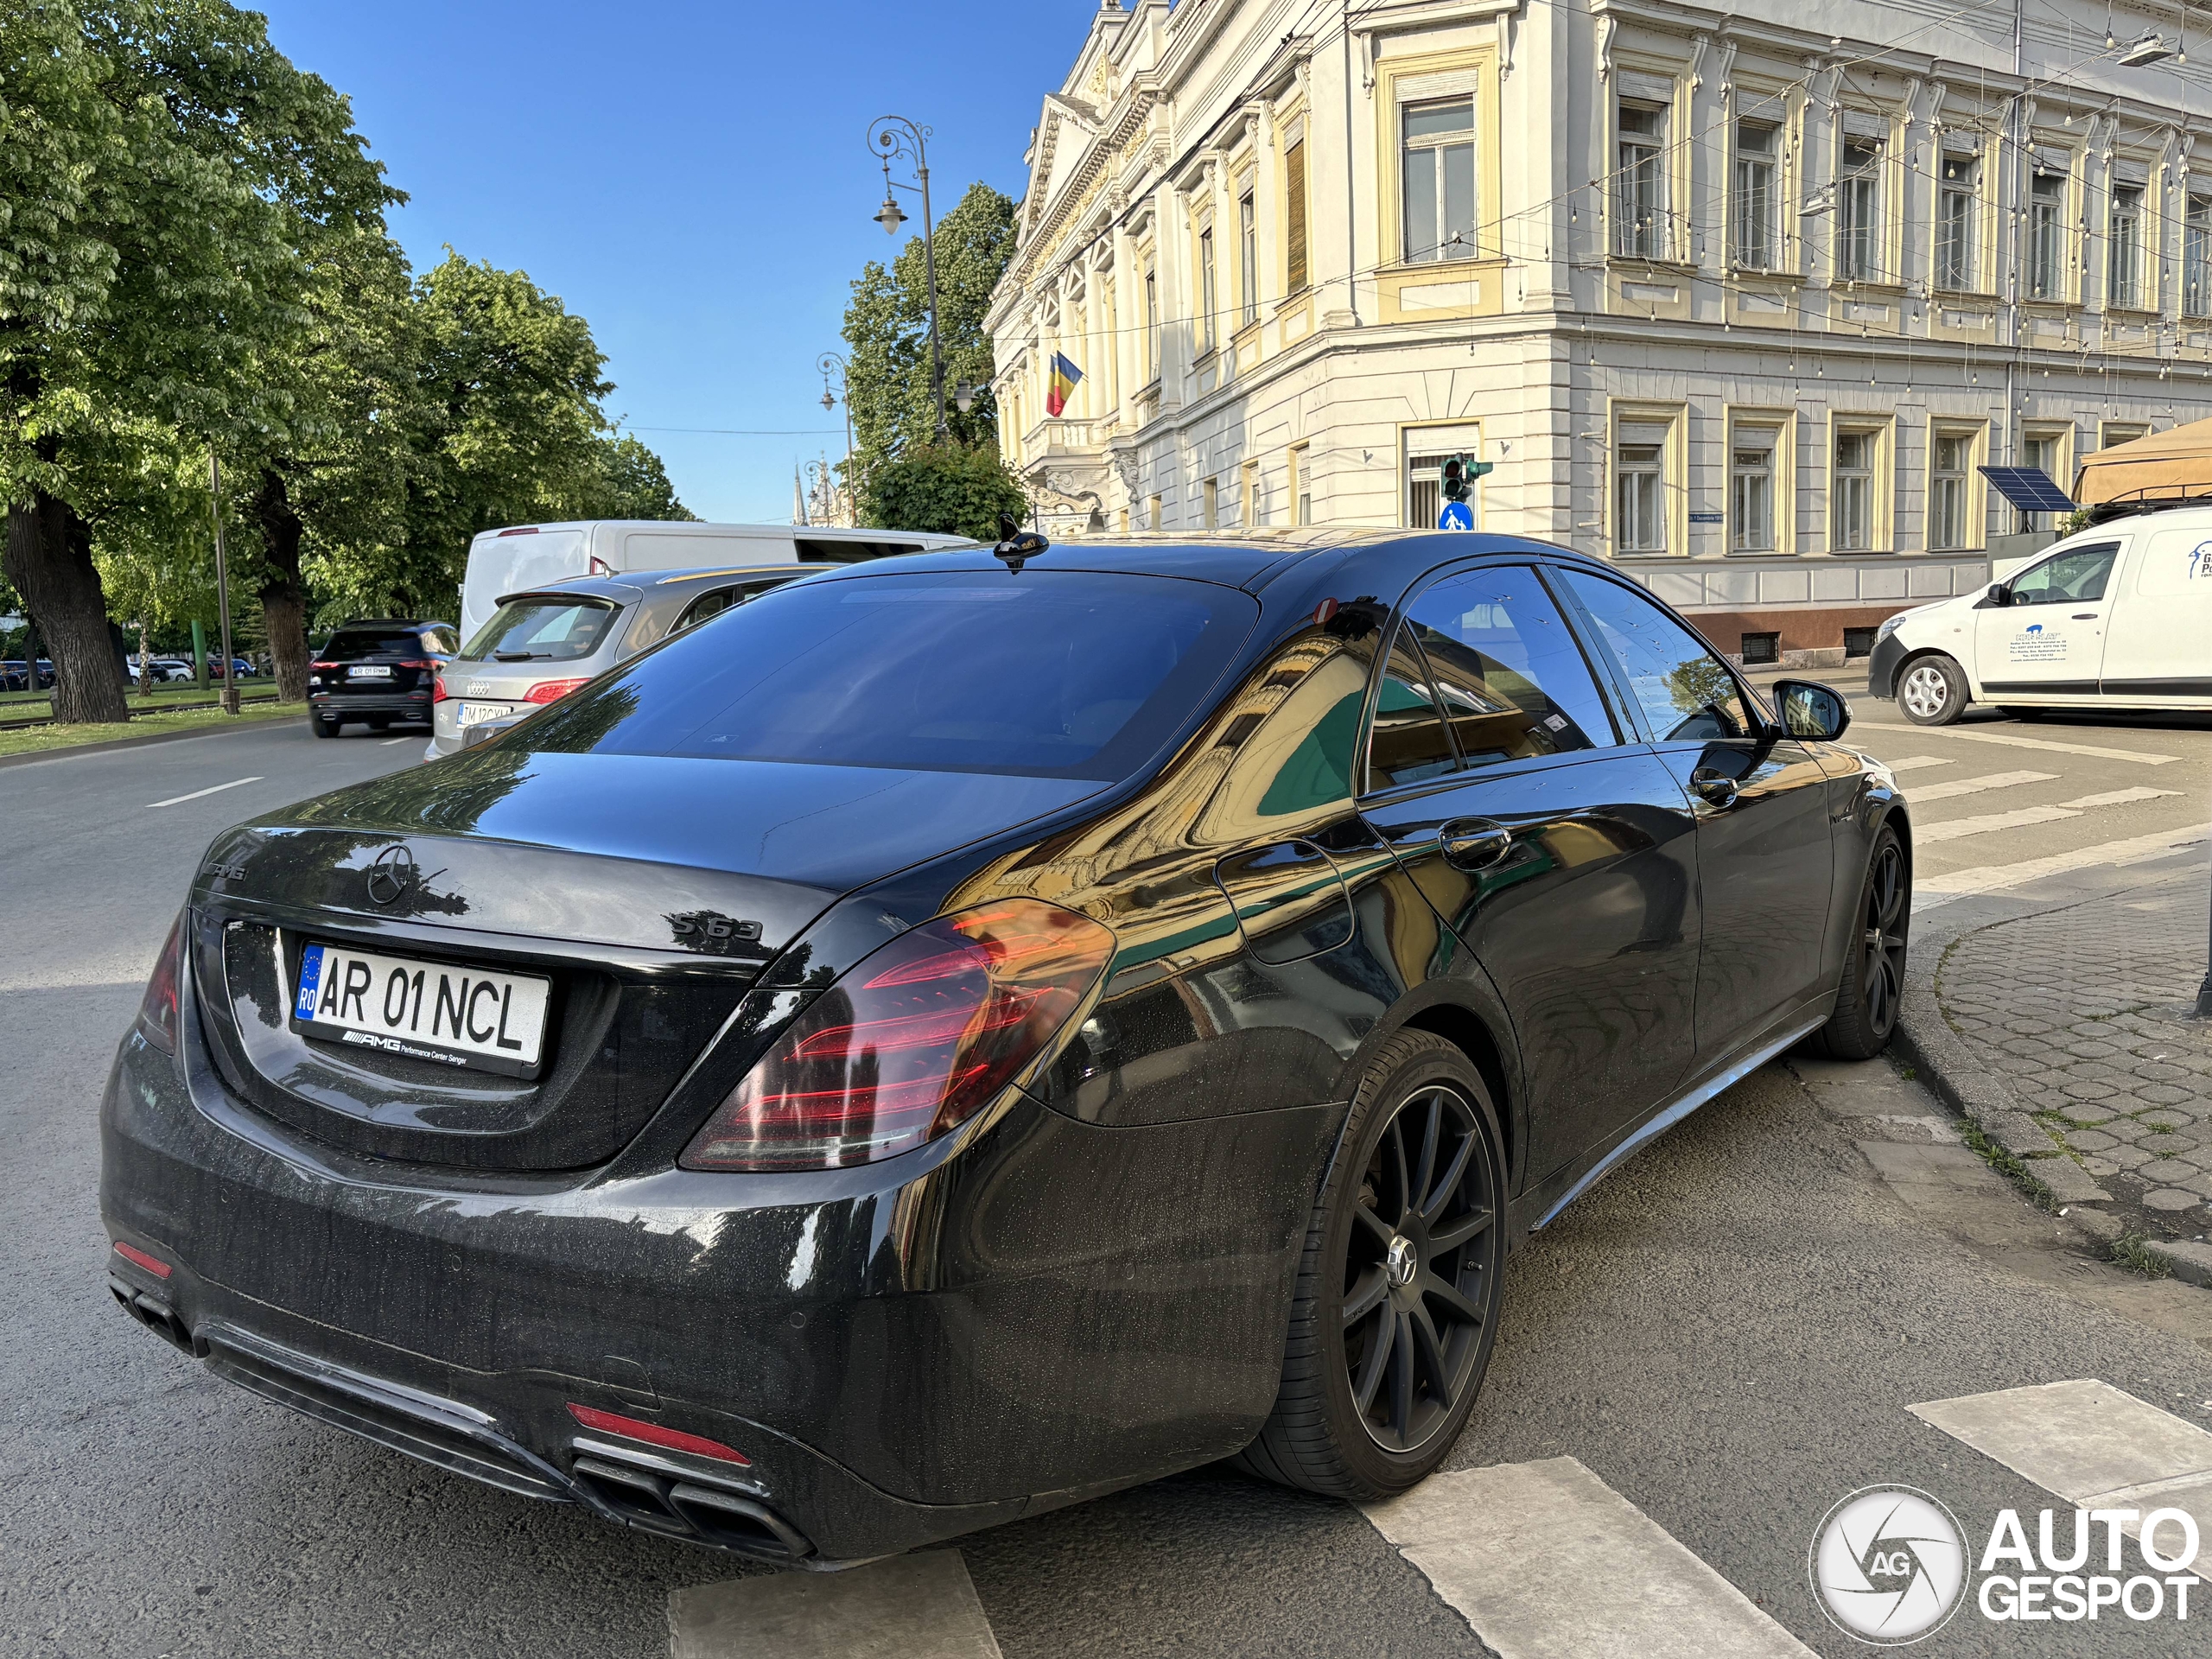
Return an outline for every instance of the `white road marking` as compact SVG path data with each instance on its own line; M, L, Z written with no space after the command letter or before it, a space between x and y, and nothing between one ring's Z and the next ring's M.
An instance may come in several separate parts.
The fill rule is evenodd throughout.
M1917 878L1912 911L1918 914L1967 897L2007 890L2045 878L2095 868L2116 868L2161 859L2201 846L2208 836L2203 828L2165 831L2094 845L2038 859Z
M1502 1659L1805 1659L1810 1651L1707 1565L1573 1458L1563 1458L1435 1475L1398 1498L1363 1507L1369 1518Z
M2057 775L2023 771L1985 775L1913 787L1909 793L1909 801L1913 804L1940 800L2025 784L2055 780Z
M1924 737L1978 741L2038 750L2135 761L2152 766L2179 762L2183 757L2149 752L2069 743L1998 732L1967 729L1955 727L1923 728L1868 721L1862 723L1887 731L1910 732Z
M1913 830L1916 841L1923 844L1945 842L2005 830L2069 819L2082 816L2078 810L2056 806L2039 806L2018 809L2005 813L1985 815L1918 826Z
M2085 797L2060 804L2067 808L2085 809L2126 804L2156 798L2178 797L2183 791L2138 786L2132 788Z
M191 793L150 804L146 810L163 808L192 801L246 785L263 780L259 776L244 778Z
M671 1659L853 1659L854 1656L898 1655L900 1659L1001 1659L1001 1651L958 1550L938 1549L883 1559L842 1573L793 1572L766 1574L678 1590L669 1598Z
M1910 1408L1924 1421L2080 1509L2133 1510L2137 1518L2122 1522L2122 1530L2139 1538L2140 1516L2164 1507L2190 1513L2203 1535L2212 1536L2212 1433L2101 1381L2086 1378L1913 1405ZM2157 1542L2170 1555L2179 1548L2178 1526L2162 1523ZM2063 1519L2056 1536L2069 1536Z
M383 747L390 747L408 741L409 738L403 737L383 741L377 746Z
M1955 764L1950 759L1932 756L1918 755L1884 763L1891 772L1904 772Z

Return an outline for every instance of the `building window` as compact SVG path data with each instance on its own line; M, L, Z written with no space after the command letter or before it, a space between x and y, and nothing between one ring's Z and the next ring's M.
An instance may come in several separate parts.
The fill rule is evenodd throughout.
M1212 226L1208 224L1200 230L1198 247L1200 315L1198 334L1199 350L1202 355L1212 349L1215 339L1217 293L1215 251Z
M1407 459L1407 524L1413 528L1433 529L1439 527L1444 505L1441 486L1443 463L1456 456L1473 460L1480 451L1478 439L1461 447L1426 453L1408 453ZM1408 435L1408 440L1436 444L1440 439L1433 430ZM1469 497L1468 505L1480 523L1479 485Z
M1259 274L1255 197L1249 188L1239 199L1239 245L1241 311L1240 327L1249 327L1257 321L1259 302Z
M1208 478L1202 482L1202 527L1211 530L1218 527L1218 486L1217 479Z
M1409 264L1476 257L1477 193L1473 97L1468 96L1405 105L1402 111L1403 259Z
M2031 180L2028 232L2029 297L2050 302L2063 298L2065 292L2064 271L2066 175L2038 170Z
M1846 143L1842 149L1840 170L1836 190L1836 274L1840 280L1850 282L1875 281L1880 276L1880 147L1872 143Z
M2029 434L2024 437L2022 458L2024 466L2040 471L2056 482L2058 477L2062 439L2057 435ZM2024 534L2036 531L2037 514L2021 509L2017 511L2017 530Z
M1287 492L1294 509L1294 523L1300 526L1313 523L1310 484L1307 471L1309 448L1304 443L1289 448L1287 457Z
M1776 454L1779 435L1777 429L1745 428L1733 432L1731 443L1730 546L1732 552L1770 552L1776 550Z
M1158 295L1158 278L1156 264L1147 264L1143 276L1146 376L1147 383L1157 381L1160 374L1160 339Z
M1623 423L1618 431L1615 456L1615 532L1617 547L1620 553L1662 553L1668 550L1665 479L1667 427L1654 423Z
M1974 233L1978 200L1979 161L1970 156L1948 156L1942 158L1936 233L1935 283L1939 289L1971 290L1975 281Z
M2183 314L2192 317L2212 316L2212 197L2191 195L2187 200L2183 242Z
M1970 546L1970 474L1974 441L1972 435L1938 432L1933 436L1929 474L1928 546L1930 551L1959 550Z
M1147 498L1145 528L1150 531L1157 531L1164 529L1163 505L1163 496L1154 494Z
M1745 632L1739 635L1739 659L1745 666L1769 665L1780 662L1779 632Z
M2121 308L2139 308L2141 302L2140 282L2143 190L2139 186L2115 185L2111 191L2107 236L2108 266L2107 292L2107 305Z
M1834 439L1831 539L1833 551L1864 551L1872 548L1878 434L1868 431L1839 430Z
M1736 154L1732 188L1731 219L1733 263L1740 268L1759 270L1775 270L1779 264L1776 221L1777 127L1738 120L1736 128Z
M1665 157L1667 111L1663 106L1623 100L1619 105L1615 202L1617 252L1641 258L1665 258L1670 247L1668 234L1668 184Z
M1268 522L1259 467L1257 461L1246 461L1240 471L1241 522L1247 526L1261 526Z
M1287 292L1295 295L1308 285L1307 215L1305 143L1302 138L1288 146L1284 157L1285 181L1284 225Z

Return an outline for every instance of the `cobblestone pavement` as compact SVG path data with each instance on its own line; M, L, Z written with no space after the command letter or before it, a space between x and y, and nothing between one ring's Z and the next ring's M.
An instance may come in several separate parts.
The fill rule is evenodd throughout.
M1936 994L1945 1021L2008 1088L2024 1110L2110 1195L2112 1211L2149 1237L2202 1239L2212 1228L2212 1022L2191 1018L2207 959L2208 883L2202 873L1978 930L1951 944L1936 972Z

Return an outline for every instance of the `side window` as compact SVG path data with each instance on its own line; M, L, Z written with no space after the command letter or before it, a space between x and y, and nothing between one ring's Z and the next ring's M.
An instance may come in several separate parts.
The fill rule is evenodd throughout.
M1564 582L1593 616L1603 645L1618 664L1649 727L1661 741L1701 741L1752 735L1760 727L1748 716L1733 677L1703 641L1643 595L1619 583L1581 571L1562 571Z
M1431 671L1434 688L1465 764L1470 766L1615 745L1618 739L1587 664L1554 601L1530 567L1496 567L1446 576L1419 594L1408 611L1408 626Z
M709 591L694 599L680 615L670 630L671 634L683 632L743 601L738 590L730 588Z
M2012 605L2031 605L2093 601L2103 599L2120 548L2117 543L2073 549L2022 573L2010 586Z
M1429 670L1402 626L1385 666L1369 739L1368 788L1377 789L1422 780L1455 771L1458 761L1431 692Z

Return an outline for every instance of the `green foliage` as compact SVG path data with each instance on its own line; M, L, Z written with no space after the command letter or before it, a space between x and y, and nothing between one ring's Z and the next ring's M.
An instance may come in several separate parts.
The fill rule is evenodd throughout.
M855 284L842 332L850 349L848 383L857 463L863 477L878 465L935 442L937 418L932 402L925 244L912 237L889 268L872 260ZM997 412L989 388L994 371L990 340L983 327L990 296L1014 249L1014 207L1008 197L979 182L936 225L935 238L947 418L953 438L963 445L995 444ZM963 416L953 402L953 389L963 380L982 388L971 411Z
M997 517L1002 512L1026 519L1029 505L1021 486L994 446L949 444L917 448L899 459L888 461L865 474L859 501L860 522L873 526L958 535L993 543L998 538Z
M625 435L601 442L597 456L599 475L590 510L576 516L617 519L691 520L696 518L679 501L659 456L633 435Z

